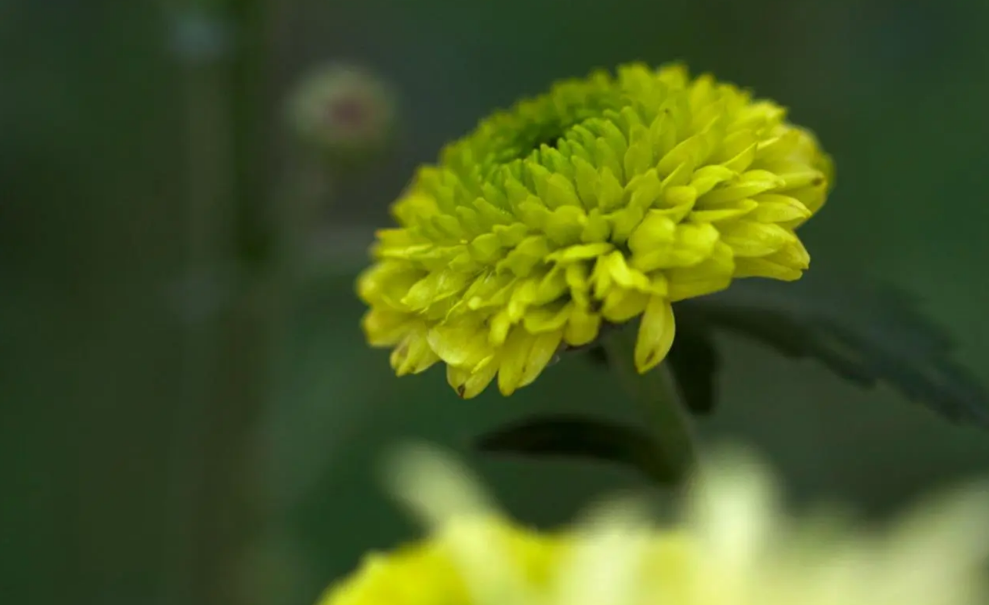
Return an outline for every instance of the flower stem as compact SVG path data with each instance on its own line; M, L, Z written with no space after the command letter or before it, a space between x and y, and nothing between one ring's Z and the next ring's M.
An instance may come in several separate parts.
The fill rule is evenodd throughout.
M269 126L270 26L274 0L226 0L180 3L173 16L180 31L176 57L186 79L189 156L188 263L194 275L204 274L208 285L231 284L201 318L189 322L186 338L184 408L177 417L173 476L175 517L169 530L173 535L167 547L169 601L242 605L266 600L252 587L263 575L243 564L262 531L265 484L259 466L258 424L272 386L272 366L284 293L272 286L280 233L273 227L279 209L270 196L271 151Z
M607 351L610 365L626 393L642 410L655 435L656 454L654 475L665 478L672 485L678 485L686 478L694 465L696 456L694 438L688 418L683 409L677 386L668 366L664 364L644 374L639 374L635 368L634 353L636 334L634 330L617 329L603 341Z

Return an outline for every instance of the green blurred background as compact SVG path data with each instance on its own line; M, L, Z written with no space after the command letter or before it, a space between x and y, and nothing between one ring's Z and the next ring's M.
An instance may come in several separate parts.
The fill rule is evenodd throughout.
M571 359L508 400L491 391L468 403L456 399L440 370L395 380L384 353L364 346L352 281L373 225L387 220L387 208L418 164L493 109L542 90L552 80L631 60L658 63L678 59L782 101L794 120L813 128L836 159L839 185L825 210L804 231L816 267L866 273L921 295L925 311L957 337L958 359L989 383L989 282L983 274L989 243L988 3L971 0L665 0L360 0L125 1L7 0L0 4L0 185L0 326L3 421L0 425L0 601L7 603L217 603L306 605L328 582L354 567L361 552L411 536L414 529L379 489L376 464L384 447L406 438L432 439L466 455L518 517L541 525L562 522L596 494L641 484L629 471L592 465L477 458L465 447L476 433L535 410L584 410L619 418L631 416L608 374ZM875 515L891 511L920 492L989 470L989 437L974 430L954 427L886 388L860 392L811 362L789 362L756 345L725 338L720 412L698 425L705 440L745 440L764 452L783 473L795 499L842 498ZM286 132L282 108L287 92L306 71L332 59L373 69L395 90L400 118L394 145L362 171L329 169L301 155ZM298 198L312 198L303 216Z

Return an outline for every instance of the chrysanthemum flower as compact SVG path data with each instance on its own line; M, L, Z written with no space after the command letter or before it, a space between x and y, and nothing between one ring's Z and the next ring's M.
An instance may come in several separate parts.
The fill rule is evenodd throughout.
M408 491L435 529L429 538L394 552L369 556L359 571L324 593L319 605L690 605L979 605L989 602L989 587L984 566L989 554L989 495L984 486L961 490L926 503L883 530L838 521L835 517L797 517L785 514L775 497L774 487L763 467L749 457L725 457L708 468L689 501L683 521L670 528L647 523L629 507L604 508L591 521L555 534L544 534L518 526L490 509L448 510L448 490L436 490L435 481L414 477ZM431 463L427 469L432 477L444 470Z
M380 231L374 252L377 263L359 278L359 294L370 307L363 324L371 345L394 348L390 363L399 375L421 372L440 360L446 363L449 382L463 398L477 396L497 375L499 388L506 395L534 381L560 349L593 343L605 324L620 324L641 316L634 362L641 373L662 362L674 339L673 302L722 290L736 277L757 276L794 281L808 267L809 255L794 231L823 205L829 187L830 162L810 132L785 122L785 110L771 101L753 100L749 93L705 75L692 80L680 65L653 70L641 65L627 65L616 71L558 83L547 93L483 120L473 133L445 148L437 165L422 167L392 210L399 227Z

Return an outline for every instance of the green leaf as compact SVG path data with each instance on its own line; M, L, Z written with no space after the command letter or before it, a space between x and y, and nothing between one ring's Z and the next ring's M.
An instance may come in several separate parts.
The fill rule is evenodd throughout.
M895 289L846 277L838 278L815 274L793 283L755 280L736 281L727 291L678 303L675 308L678 326L703 325L730 330L772 346L787 356L816 358L841 377L866 387L883 381L896 388L908 398L923 403L953 422L966 422L989 428L986 391L966 369L950 358L952 342L944 332L916 310L916 300Z
M483 435L475 441L475 447L482 452L498 454L512 454L535 458L575 458L607 462L633 468L663 485L672 485L678 482L678 474L665 463L656 444L648 433L640 429L603 420L583 416L562 414L534 416L518 422L509 424Z

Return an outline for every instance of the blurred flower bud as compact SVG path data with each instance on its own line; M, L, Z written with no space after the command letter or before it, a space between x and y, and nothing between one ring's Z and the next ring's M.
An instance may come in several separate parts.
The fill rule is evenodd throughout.
M344 64L331 64L316 69L300 81L290 98L288 106L291 125L299 139L335 163L351 164L363 161L385 148L393 133L395 118L394 94L388 85L374 74L355 66Z

